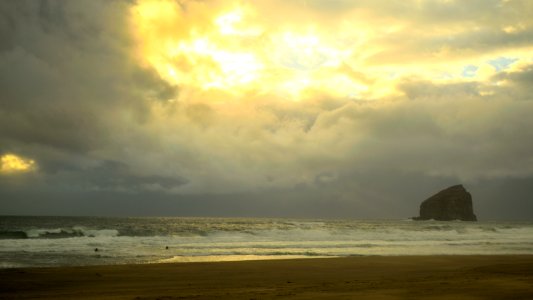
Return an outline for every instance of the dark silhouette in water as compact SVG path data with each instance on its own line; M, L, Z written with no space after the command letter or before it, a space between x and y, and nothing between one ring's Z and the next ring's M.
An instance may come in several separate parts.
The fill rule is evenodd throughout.
M99 250L100 249L96 248L95 247L94 252L98 252Z

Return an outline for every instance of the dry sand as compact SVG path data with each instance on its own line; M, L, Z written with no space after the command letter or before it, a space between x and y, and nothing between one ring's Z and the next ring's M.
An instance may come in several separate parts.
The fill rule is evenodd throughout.
M386 257L361 257L290 260L166 264L18 269L0 269L0 299L195 299L533 299L533 256L420 256Z

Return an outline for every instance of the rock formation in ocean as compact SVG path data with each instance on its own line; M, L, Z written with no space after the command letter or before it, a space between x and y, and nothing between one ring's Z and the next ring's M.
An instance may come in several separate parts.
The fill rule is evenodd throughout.
M458 220L467 221L477 221L476 215L473 212L473 207L471 194L461 185L455 185L441 191L422 202L420 206L420 216L413 219L418 220L428 220L432 219L442 221Z

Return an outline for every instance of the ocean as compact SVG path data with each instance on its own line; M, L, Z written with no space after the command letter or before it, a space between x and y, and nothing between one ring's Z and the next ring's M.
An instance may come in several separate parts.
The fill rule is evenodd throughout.
M66 266L161 263L168 262L188 262L327 257L380 255L384 256L397 255L513 254L533 254L533 222L451 222L396 220L316 220L249 218L197 218L163 217L120 218L104 217L51 217L1 216L0 221L0 268Z

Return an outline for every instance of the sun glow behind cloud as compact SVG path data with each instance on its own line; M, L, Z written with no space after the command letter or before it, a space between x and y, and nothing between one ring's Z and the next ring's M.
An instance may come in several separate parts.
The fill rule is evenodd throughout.
M288 192L303 204L310 196L349 202L394 186L399 178L439 178L440 182L459 181L466 183L487 178L532 178L532 160L533 96L533 0L482 0L460 1L428 0L225 0L37 1L1 1L0 10L9 20L0 57L0 154L11 153L18 157L2 167L21 176L1 175L0 187L36 180L49 191L81 190L147 191L188 195L251 193L266 198L290 199Z
M132 9L132 20L138 42L137 57L148 66L155 68L161 77L182 90L217 91L240 97L251 94L277 96L282 99L303 100L322 95L334 97L376 99L400 94L396 86L402 78L415 77L437 82L466 81L482 81L493 75L489 62L502 57L514 61L529 59L529 49L496 49L479 55L473 51L449 44L445 39L454 36L460 37L475 29L465 26L419 28L415 15L410 19L399 16L375 15L367 9L354 7L334 17L300 6L274 1L268 4L260 1L194 1L144 0ZM280 16L265 16L264 11L278 11ZM514 33L508 25L502 31ZM442 2L441 6L453 5Z
M501 87L509 83L508 74L524 72L532 61L531 46L521 34L528 30L529 22L521 31L503 30L514 22L498 16L502 8L512 10L513 2L491 1L479 15L460 15L465 10L474 13L480 9L475 4L435 0L389 1L273 1L204 1L140 0L130 10L130 28L136 42L133 53L137 61L179 91L173 98L150 102L153 129L165 143L183 149L184 144L203 168L179 167L184 177L192 179L178 191L216 190L226 191L227 186L250 187L290 186L296 182L312 183L319 174L329 174L335 164L350 160L364 165L382 148L372 147L376 134L370 129L382 122L389 133L407 121L401 118L393 125L387 122L399 114L416 123L415 113L421 119L429 118L436 128L447 134L472 128L455 129L454 115L475 119L486 125L486 116L496 114L496 106L479 106L491 95L502 94ZM438 172L472 178L484 172L459 172L459 168L443 171ZM389 153L380 159L379 163L395 155ZM330 145L327 152L315 145ZM395 152L399 147L381 145ZM414 125L401 134L418 128Z
M190 2L186 4L186 10L175 2L162 0L163 1L141 1L133 10L133 20L139 42L138 57L148 65L155 68L161 77L182 88L189 88L203 90L217 90L240 96L252 92L258 94L272 94L295 100L304 98L307 90L318 91L339 96L354 95L369 88L357 78L344 71L347 67L345 62L356 50L358 44L348 42L354 36L330 35L329 28L318 30L319 26L310 22L301 24L287 22L275 25L262 17L253 5L235 2L224 5L220 2L207 4ZM356 29L351 32L359 33Z
M0 157L0 174L22 173L31 171L35 169L36 165L34 160L23 158L14 154L5 154Z

